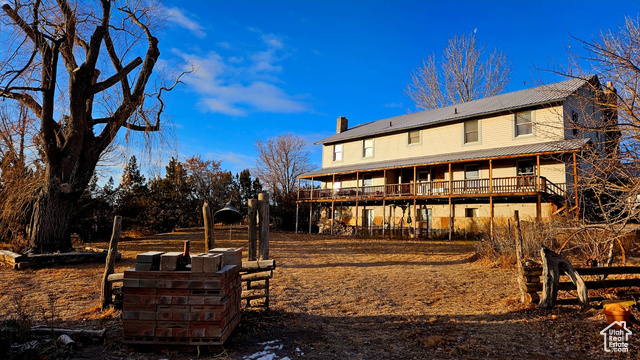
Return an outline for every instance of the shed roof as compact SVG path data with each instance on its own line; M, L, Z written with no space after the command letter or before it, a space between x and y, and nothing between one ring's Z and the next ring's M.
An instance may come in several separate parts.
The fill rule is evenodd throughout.
M559 153L579 150L591 140L587 139L573 139L571 140L565 140L531 144L477 150L416 157L386 161L372 162L349 165L331 167L320 169L302 174L298 178L309 178L318 176L365 171L406 167L411 166L433 164L480 159L503 158L524 155L532 155L546 153Z
M453 105L370 122L357 125L340 133L335 134L315 143L316 145L340 142L348 140L424 127L440 123L453 122L475 117L557 102L566 98L590 81L597 80L597 76L593 75L586 79L580 79L576 78L537 87L503 94Z

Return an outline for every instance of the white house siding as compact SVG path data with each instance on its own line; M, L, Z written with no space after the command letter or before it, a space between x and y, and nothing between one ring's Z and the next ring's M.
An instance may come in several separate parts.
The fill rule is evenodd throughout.
M510 146L560 140L564 138L565 131L562 117L563 111L562 105L534 110L533 115L535 123L534 134L530 136L514 137L515 115L511 114L485 118L480 120L480 137L477 143L463 144L463 122L440 125L421 129L421 143L408 145L408 131L387 135L378 136L374 138L374 147L373 156L363 158L363 139L348 141L343 143L342 161L333 161L333 144L323 146L322 168L350 165L415 157Z

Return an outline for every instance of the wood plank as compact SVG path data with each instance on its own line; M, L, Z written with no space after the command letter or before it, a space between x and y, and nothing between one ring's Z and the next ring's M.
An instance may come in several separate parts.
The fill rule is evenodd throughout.
M248 290L242 291L241 298L243 300L250 300L255 299L266 298L267 294L266 289L259 289L255 290Z
M640 266L613 266L611 267L580 267L576 269L581 276L588 275L596 275L627 274L640 274Z
M115 273L109 275L107 280L112 283L113 282L119 282L123 281L124 277L124 273Z
M265 271L267 272L263 272L248 274L242 274L241 276L241 280L244 281L251 281L266 280L272 278L274 272L270 271Z
M268 284L267 286L266 280L263 280L259 281L253 281L251 282L251 286L248 290L267 289Z
M270 260L248 261L243 261L241 271L244 272L254 272L259 271L272 270L276 269L276 264L275 259L268 259Z

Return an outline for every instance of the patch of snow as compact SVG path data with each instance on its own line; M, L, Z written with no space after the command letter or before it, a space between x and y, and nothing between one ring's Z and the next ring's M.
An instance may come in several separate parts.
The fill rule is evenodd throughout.
M265 346L264 350L280 350L284 347L283 346L281 343L280 345L272 346L268 346L270 345Z
M258 345L269 345L274 344L278 342L280 342L280 340L271 340L273 341L261 342L263 343L258 343Z

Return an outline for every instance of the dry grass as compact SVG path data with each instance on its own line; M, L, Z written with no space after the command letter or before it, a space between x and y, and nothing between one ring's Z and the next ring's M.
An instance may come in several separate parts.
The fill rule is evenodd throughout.
M552 358L592 358L604 356L599 332L604 326L602 314L595 310L580 312L574 307L562 307L549 314L521 306L516 300L518 296L515 275L511 269L490 268L474 260L476 242L459 242L334 238L326 236L273 233L271 239L271 254L278 264L271 286L271 311L244 310L242 323L225 346L227 359L239 359L262 350L261 342L279 340L284 347L276 352L279 357L318 359L379 359L516 358L529 359ZM130 353L120 345L118 312L100 313L97 309L99 283L103 269L101 264L62 268L16 271L0 268L0 301L5 305L11 294L22 293L34 304L48 304L49 294L57 297L56 309L62 325L91 328L108 328L110 341L102 347L83 347L77 356L114 359L121 358L157 359L158 355L146 353ZM148 250L175 251L182 249L182 239L192 239L192 253L202 252L202 233L180 232L121 242L118 246L124 258L116 267L116 272L131 268L136 254ZM247 248L246 234L234 230L231 241L227 230L216 233L216 246ZM10 308L3 305L0 309L0 320L12 316ZM640 349L640 344L632 337L631 349ZM193 355L174 355L172 359L188 359Z

